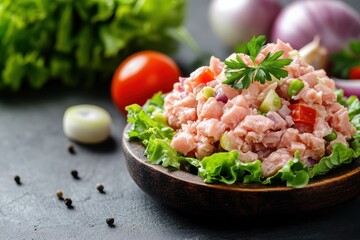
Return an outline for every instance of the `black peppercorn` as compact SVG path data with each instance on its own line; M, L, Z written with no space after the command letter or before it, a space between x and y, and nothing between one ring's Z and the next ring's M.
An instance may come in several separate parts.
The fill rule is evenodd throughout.
M69 144L67 148L69 153L74 154L76 153L73 145L71 144Z
M59 200L63 200L63 192L61 191L57 191L56 194Z
M110 226L114 226L114 218L107 218L106 221L106 223Z
M72 202L71 198L66 198L64 201L65 204L68 208L72 208Z
M19 176L17 174L14 178L15 182L19 185L21 185L21 181Z
M98 183L97 185L96 183L96 188L99 192L104 193L104 186L102 184Z
M78 171L77 170L73 170L72 169L71 174L73 177L73 178L78 179L80 179L78 175Z

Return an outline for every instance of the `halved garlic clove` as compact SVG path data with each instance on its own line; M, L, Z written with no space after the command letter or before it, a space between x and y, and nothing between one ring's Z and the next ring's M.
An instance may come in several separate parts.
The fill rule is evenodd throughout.
M112 121L110 114L104 109L94 105L85 104L81 105L77 105L67 108L64 114L63 119L63 130L65 135L70 139L80 143L89 144L94 144L99 143L106 140L110 136Z
M301 58L306 62L311 65L316 69L325 69L328 62L328 50L320 45L320 38L319 36L315 36L312 42L309 43L300 49L298 52Z

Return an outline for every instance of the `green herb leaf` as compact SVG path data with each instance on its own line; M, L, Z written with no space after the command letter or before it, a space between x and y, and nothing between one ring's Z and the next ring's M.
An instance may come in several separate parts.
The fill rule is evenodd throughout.
M257 38L253 37L247 45L247 49L249 53L249 56L253 63L253 66L249 66L246 64L244 62L238 54L235 59L227 60L225 61L227 78L223 83L229 85L237 90L242 89L248 88L253 81L257 81L263 84L268 80L271 80L272 76L278 79L288 76L288 72L283 68L291 63L293 61L290 59L278 59L283 55L283 51L279 51L274 53L269 52L261 63L257 65L255 60L258 55L265 45L266 40L265 36L262 35Z
M110 81L115 69L125 58L134 53L145 49L159 51L169 54L175 53L180 42L189 47L196 48L196 44L187 31L184 24L187 2L183 0L160 1L153 0L52 0L0 0L0 90L20 91L24 86L40 88L50 81L56 81L66 86L73 87L77 86L84 87L96 84L101 86Z
M252 61L255 62L255 59L256 57L264 47L266 40L265 36L263 35L262 35L257 38L253 37L249 42L247 45L248 51L249 49L249 54Z

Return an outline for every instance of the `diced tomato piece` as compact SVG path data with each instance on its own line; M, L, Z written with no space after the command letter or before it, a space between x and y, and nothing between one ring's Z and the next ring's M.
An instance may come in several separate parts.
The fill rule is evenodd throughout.
M199 72L195 78L198 83L206 83L211 81L215 79L215 75L213 71L208 67L203 67L200 72Z
M297 103L289 106L289 107L291 111L291 116L294 122L297 123L301 123L309 126L313 126L315 123L316 117L316 113L317 113L315 109L311 107L305 105L303 104Z
M360 66L354 66L356 67L352 67L350 70L349 74L349 78L353 80L358 79L360 79Z

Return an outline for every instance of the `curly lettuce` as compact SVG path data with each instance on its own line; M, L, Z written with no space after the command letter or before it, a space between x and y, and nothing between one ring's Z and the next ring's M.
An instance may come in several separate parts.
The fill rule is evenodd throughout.
M202 159L201 161L195 158L185 157L172 148L170 143L175 131L167 125L163 112L164 96L160 93L155 94L152 99L148 100L144 107L134 104L127 107L128 115L128 122L132 124L128 136L142 141L146 149L144 154L150 163L189 171L193 169L197 169L196 174L209 184L218 182L230 185L236 183L257 183L265 185L271 185L285 183L287 187L300 188L307 186L310 180L316 176L326 174L330 171L343 165L348 164L360 156L360 102L358 98L354 96L348 98L344 97L343 92L339 89L337 92L339 102L348 108L349 116L351 122L358 131L349 142L349 148L341 143L335 143L332 147L332 153L328 156L323 157L318 163L311 167L303 164L299 156L299 152L295 152L294 157L274 175L266 178L262 177L261 161L257 160L253 162L245 163L239 161L239 153L235 150L228 152L218 152Z
M186 0L171 0L165 1L147 0L26 0L1 0L0 5L0 90L10 90L15 92L26 86L39 89L49 82L59 82L66 86L79 86L83 87L98 83L103 84L109 82L114 71L120 62L132 53L147 49L155 50L171 54L176 50L179 42L184 42L194 45L193 41L183 25L185 17Z

